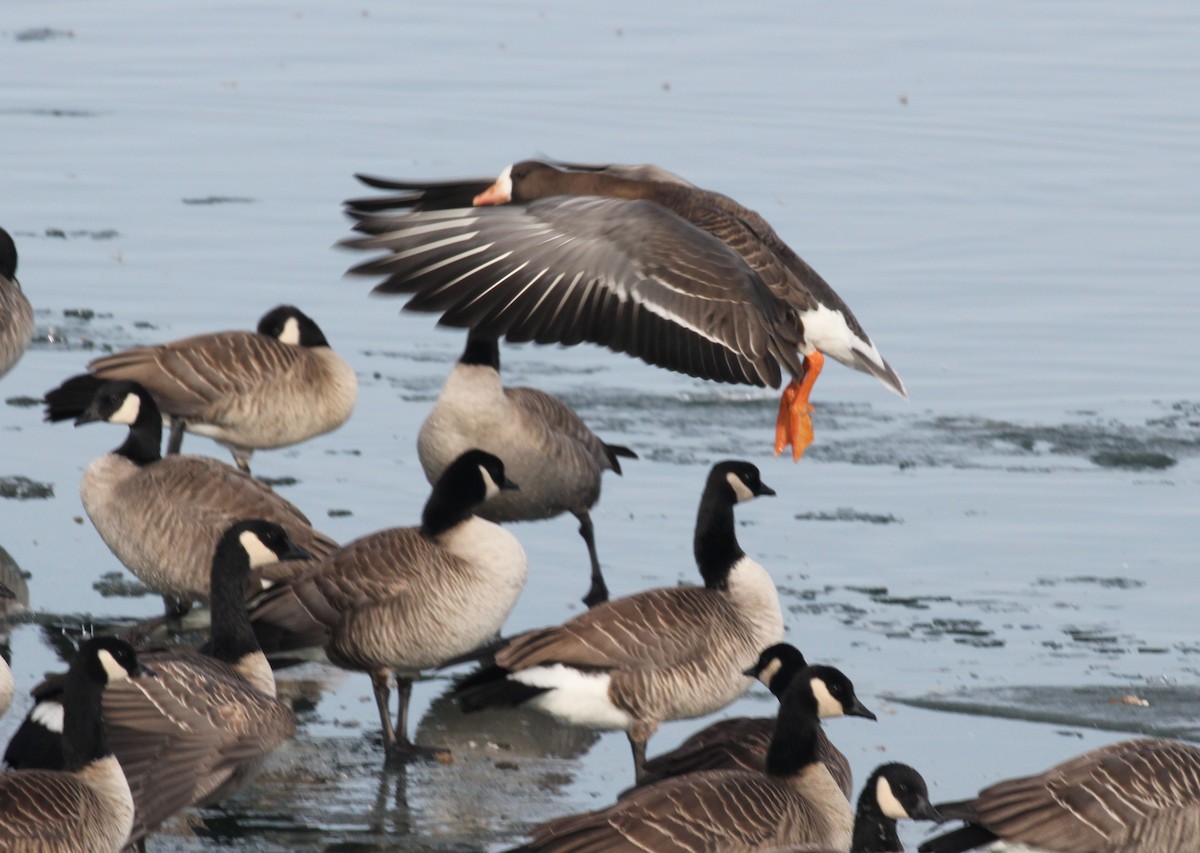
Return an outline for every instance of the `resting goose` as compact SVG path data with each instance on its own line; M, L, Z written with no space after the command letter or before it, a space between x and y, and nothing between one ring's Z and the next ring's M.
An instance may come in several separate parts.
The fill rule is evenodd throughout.
M76 426L96 421L129 425L129 436L119 448L94 460L85 471L80 488L83 506L99 534L121 563L148 586L168 599L168 612L184 611L189 601L208 598L212 554L219 539L232 523L245 518L261 518L280 524L300 547L316 557L335 551L337 544L316 530L295 506L249 475L209 457L174 455L161 457L162 420L152 396L136 382L105 382L89 394L75 394L86 389L63 386L46 395L47 420L75 419ZM296 563L265 567L261 574L272 581L296 573Z
M303 576L273 586L251 602L251 620L296 635L296 644L322 645L334 665L370 674L380 717L385 749L390 758L444 757L446 751L418 746L409 741L407 715L413 683L420 673L482 646L497 634L524 585L527 572L525 552L514 536L499 526L474 514L476 508L502 491L516 488L498 457L477 449L462 454L439 478L423 510L421 527L391 528L359 538L314 564ZM389 707L389 678L395 676L400 697L396 725L392 726Z
M160 345L132 348L96 359L88 364L88 373L73 377L63 384L92 388L106 380L135 380L150 392L160 410L172 423L169 453L179 453L183 430L212 438L230 450L239 468L247 472L254 450L286 447L339 428L350 416L357 396L357 379L351 367L333 350L315 322L295 306L281 305L264 314L255 332L231 331L199 335Z
M606 469L621 474L618 457L638 458L629 448L603 443L571 408L555 397L532 388L501 386L499 348L496 340L471 334L460 360L447 379L433 408L420 429L416 448L428 481L434 484L448 465L467 449L478 448L503 457L506 473L522 486L519 490L503 492L480 507L477 514L494 522L527 521L551 518L568 511L578 519L591 563L591 586L583 601L589 608L609 598L597 554L590 511L600 497L601 475Z
M1200 747L1169 740L1150 738L1125 741L1094 749L1036 775L1006 780L987 787L974 799L939 804L935 807L946 818L964 820L968 825L924 842L918 849L924 853L957 853L969 850L1027 850L1045 853L1181 853L1200 850Z
M308 555L294 546L281 526L262 520L248 520L232 525L219 542L212 559L212 638L205 655L178 651L144 652L139 658L155 672L155 679L111 686L104 691L102 707L107 738L128 779L136 812L130 841L139 840L173 814L190 805L215 802L233 794L253 778L268 753L295 733L295 715L276 699L273 673L255 638L245 611L244 594L251 570L282 560L305 559ZM9 767L56 769L62 766L61 730L54 725L63 718L62 677L52 677L33 689L36 703L10 742L4 757Z
M663 721L698 717L723 708L747 690L752 682L744 673L764 647L783 639L782 615L775 586L766 570L746 555L737 543L733 505L775 492L762 483L758 469L748 462L726 461L713 466L701 498L693 550L705 586L685 585L652 590L603 603L559 626L526 632L503 643L495 652L495 663L462 680L455 690L465 710L525 703L571 724L600 729L623 729L631 745L636 776L642 778L646 743Z
M727 769L742 769L762 771L775 726L775 718L756 718L738 717L718 721L689 737L676 749L647 760L645 764L643 784L702 770ZM793 644L781 643L765 649L754 666L747 670L746 674L757 679L767 687L776 698L781 698L795 677L807 664L803 655ZM850 765L844 754L833 745L822 728L818 733L818 754L847 798L851 797L852 777Z
M63 727L65 770L27 770L0 774L0 849L70 853L118 851L124 847L131 831L134 806L124 773L108 744L101 718L101 697L106 685L116 685L142 673L132 646L113 638L97 638L83 642L67 676Z
M32 306L23 292L16 275L18 256L14 241L7 231L0 227L0 378L10 371L25 352L33 335L34 321Z
M515 341L570 344L590 341L668 369L715 381L779 387L784 369L793 377L782 398L776 430L776 454L790 443L796 460L812 440L809 394L827 356L872 375L904 397L904 385L834 289L786 245L761 216L721 194L703 190L655 166L601 166L525 161L507 167L496 181L405 182L358 176L365 184L401 194L346 202L361 236L343 241L350 248L387 253L350 269L350 273L385 277L374 292L414 294L405 308L441 313L440 322Z
M531 841L517 850L547 853L619 852L692 853L723 850L732 853L766 850L788 844L815 843L846 851L851 843L854 819L849 803L818 756L819 719L846 714L876 719L857 698L849 678L832 667L819 666L802 669L784 696L764 772L745 770L718 770L693 773L631 790L613 805L599 811L556 819L531 830Z

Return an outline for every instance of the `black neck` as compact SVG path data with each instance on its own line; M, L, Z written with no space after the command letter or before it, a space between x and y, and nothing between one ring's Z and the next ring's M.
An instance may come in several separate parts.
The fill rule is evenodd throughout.
M810 690L792 690L786 694L781 705L774 734L768 750L766 772L773 776L793 776L806 767L818 761L818 739L820 727L816 701Z
M435 487L423 510L420 533L427 538L434 538L471 518L473 514L473 506L465 506L460 496L453 495L448 489L439 488L444 482Z
M715 590L722 590L727 588L729 574L734 564L746 555L737 542L732 499L728 494L729 488L725 482L709 482L702 497L698 512L694 542L694 555L706 587Z
M129 429L129 433L124 443L113 452L124 456L137 465L143 466L161 459L161 449L163 425L161 416L156 406L147 398L143 398L141 402L138 417Z
M111 754L105 733L101 713L101 702L104 685L84 672L76 671L69 675L64 694L63 747L64 769L70 771L79 770L94 761Z
M493 338L470 335L463 353L459 360L459 364L468 365L488 366L499 372L500 366L498 341Z
M876 791L878 783L878 775L873 775L861 793L858 801L851 850L855 853L895 853L904 849L898 836L896 820L885 816L879 806Z
M218 544L214 559L210 593L211 615L211 629L210 656L233 665L247 655L261 650L248 616L245 605L245 593L249 572L249 564L245 551L236 540L228 541L224 539Z

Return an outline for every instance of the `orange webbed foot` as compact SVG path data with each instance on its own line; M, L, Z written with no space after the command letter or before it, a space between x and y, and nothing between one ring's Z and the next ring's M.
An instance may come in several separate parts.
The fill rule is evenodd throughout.
M798 461L814 439L811 417L813 411L809 399L812 388L823 366L824 359L820 352L814 352L805 358L803 378L793 379L783 391L776 426L775 455L780 455L785 447L791 445L793 450L793 460Z

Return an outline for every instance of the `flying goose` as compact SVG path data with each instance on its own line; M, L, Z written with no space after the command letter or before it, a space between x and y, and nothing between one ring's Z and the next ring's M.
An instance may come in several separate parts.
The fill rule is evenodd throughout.
M1150 738L1125 741L1094 749L1036 775L1006 780L987 787L974 799L940 804L935 808L948 819L965 820L967 825L927 841L918 848L923 853L953 853L977 849L1036 850L1046 853L1177 853L1200 850L1200 747L1169 740Z
M101 695L106 685L114 686L140 675L142 671L131 645L113 638L97 638L83 642L68 674L65 688L63 730L65 765L63 770L26 770L0 774L0 849L76 853L83 851L118 851L125 845L132 826L134 806L124 772L110 749L101 720Z
M782 398L776 429L776 454L790 443L796 460L812 440L809 395L827 356L873 376L904 397L904 386L847 306L825 281L786 245L761 216L719 193L703 190L655 166L602 166L526 161L508 166L494 183L486 180L419 183L358 176L366 185L401 193L345 202L360 236L342 241L346 247L387 253L350 269L350 273L385 277L374 292L414 294L404 308L442 313L439 322L514 341L572 344L587 340L674 371L715 381L779 387L784 369L793 377Z
M46 395L47 420L75 419L76 426L96 421L129 425L129 436L119 448L94 460L85 471L80 488L83 506L104 542L132 573L167 599L168 613L179 613L191 600L208 598L212 554L219 539L232 523L245 518L261 518L280 524L303 550L318 557L335 551L337 544L312 528L308 519L292 504L249 475L209 457L160 454L162 419L152 396L134 381L104 382L88 394L75 394L88 388L62 386ZM296 563L265 567L261 575L272 580L296 573Z
M727 769L742 769L762 771L775 725L775 718L756 718L739 717L721 720L690 736L678 748L645 761L643 784L702 770ZM780 643L763 650L757 662L746 673L762 682L777 698L781 698L796 674L807 665L803 654L792 644ZM852 791L852 772L848 761L821 729L818 733L818 753L841 790L849 799Z
M357 397L357 379L351 367L333 350L315 322L295 306L281 305L264 314L255 332L230 331L200 335L158 345L133 348L96 359L88 364L88 373L67 379L63 387L92 388L104 380L129 380L138 382L151 393L160 411L170 419L172 428L168 454L179 453L183 430L209 437L231 450L238 467L247 472L254 450L286 447L336 429L349 418Z
M547 853L581 853L585 851L654 851L658 853L698 853L702 851L757 851L796 843L815 843L846 851L851 843L854 818L847 800L817 754L820 719L844 714L876 719L857 698L849 678L833 667L816 666L803 668L784 695L764 772L745 770L714 770L689 774L631 790L612 805L599 811L556 819L532 829L530 842L517 850Z
M559 626L526 632L507 641L495 651L495 663L465 678L455 689L465 710L526 703L569 723L593 728L625 730L631 746L637 779L643 776L646 742L663 721L692 718L720 710L748 689L752 681L744 674L763 648L783 639L782 615L775 587L767 571L743 552L736 538L733 508L736 503L776 493L761 481L758 468L748 462L724 461L712 467L700 502L693 549L705 586L685 585L651 590L601 604Z
M448 377L434 407L420 429L417 445L419 457L429 483L434 483L449 464L468 448L479 448L503 457L506 473L522 486L519 490L502 492L479 508L479 516L498 522L539 520L570 512L579 520L579 532L587 546L591 564L591 586L583 601L590 607L609 598L598 558L589 510L600 498L601 474L608 469L621 474L618 457L638 458L629 448L603 443L572 409L557 398L532 388L501 386L498 342L470 333L463 355Z
M128 779L136 811L130 841L137 841L174 813L193 804L215 802L234 793L253 777L266 755L296 731L293 711L275 700L275 681L247 618L243 594L252 569L281 560L302 559L309 556L295 546L281 526L262 520L234 523L217 544L212 560L212 637L204 655L186 651L143 652L138 657L155 672L155 679L109 686L104 692L102 706L106 736ZM4 758L9 767L59 769L63 762L60 722L63 714L62 676L53 676L33 689L36 703L10 742Z
M24 353L32 337L34 329L33 310L16 277L18 255L14 241L6 230L0 227L0 377L4 376L14 366Z
M921 819L940 823L944 819L930 803L926 782L915 769L903 763L888 763L879 766L868 779L860 795L855 816L853 838L849 849L850 853L903 853L904 849L897 832L897 821L901 819ZM770 853L842 853L842 848L804 844L771 849Z
M420 673L480 647L497 634L527 580L526 554L515 537L501 527L474 514L476 508L499 493L516 488L498 457L480 450L468 450L449 466L438 480L423 510L421 526L386 529L358 539L319 561L300 577L275 585L250 602L252 621L296 634L298 644L322 644L331 662L343 668L370 673L388 758L445 757L447 751L418 746L409 740L407 714L413 683ZM400 697L396 725L392 726L389 708L389 678L395 676Z

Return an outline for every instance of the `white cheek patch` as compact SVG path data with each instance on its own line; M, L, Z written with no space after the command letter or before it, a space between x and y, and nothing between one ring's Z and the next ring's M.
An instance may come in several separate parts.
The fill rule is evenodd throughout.
M64 707L61 703L45 701L37 703L30 713L31 720L51 732L62 733L64 724Z
M833 697L823 679L815 677L810 680L811 691L817 700L818 716L824 718L844 716L844 708L842 703Z
M119 408L108 418L108 422L115 424L120 424L131 425L135 423L140 412L140 398L137 394L129 393Z
M773 658L766 666L762 668L757 677L760 682L766 687L770 688L772 680L782 667L782 662L777 658Z
M243 531L239 536L239 542L249 557L250 567L256 568L278 562L279 558L273 551L263 544L257 535L250 531Z
M295 317L289 317L286 321L278 337L279 342L289 345L299 345L300 341L300 329L298 321Z
M886 777L880 776L877 781L876 790L876 797L878 805L884 815L895 820L908 819L910 815L895 795Z
M129 672L119 663L118 663L111 653L104 648L98 651L97 657L105 671L110 683L126 680L129 678Z
M731 472L727 474L727 481L734 492L737 502L744 502L752 499L756 496L743 481L735 474Z
M486 468L481 465L479 468L480 474L485 486L485 501L491 498L502 491Z

